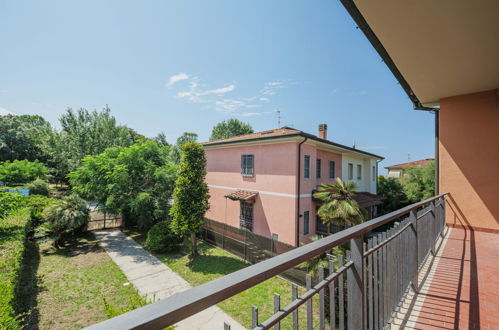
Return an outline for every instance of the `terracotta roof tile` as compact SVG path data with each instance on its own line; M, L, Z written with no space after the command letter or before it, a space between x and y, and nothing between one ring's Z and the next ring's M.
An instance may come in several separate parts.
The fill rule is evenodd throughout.
M283 136L295 134L302 132L299 130L287 127L282 127L282 128L253 133L229 138L210 141L202 143L204 145L208 145L216 143L225 142L229 142L256 138L269 137Z
M385 167L386 169L395 168L420 168L425 167L427 166L429 162L434 161L434 159L433 158L429 158L427 159L419 160L405 163L389 166Z
M355 201L356 200L360 207L364 207L363 208L375 205L381 205L386 198L386 197L374 194L367 192L356 192L354 196Z
M232 200L241 200L245 201L253 199L258 195L258 192L246 191L242 190L238 190L230 193L224 196L224 197L228 198Z

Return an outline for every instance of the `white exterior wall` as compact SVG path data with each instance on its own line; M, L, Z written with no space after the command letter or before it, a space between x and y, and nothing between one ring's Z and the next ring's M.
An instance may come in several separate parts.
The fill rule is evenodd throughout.
M402 170L400 169L389 169L387 174L386 177L391 178L401 178L402 174L401 176Z
M350 155L342 155L342 181L350 181L354 182L357 186L357 191L366 191L375 194L376 192L376 179L373 180L372 171L372 166L376 166L376 159L372 158L357 157ZM348 165L349 163L353 164L353 178L351 181L348 176ZM362 173L361 180L357 180L357 168L358 164L362 166Z

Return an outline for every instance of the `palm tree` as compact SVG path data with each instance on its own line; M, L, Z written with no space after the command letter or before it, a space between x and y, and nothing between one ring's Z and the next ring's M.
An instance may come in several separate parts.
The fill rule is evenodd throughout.
M37 228L37 237L47 237L53 241L56 248L59 248L64 242L64 241L84 227L89 222L89 212L86 201L78 196L73 194L55 202L47 207L43 212L45 222Z
M354 182L345 182L338 178L337 177L334 184L323 183L319 186L316 193L313 196L323 202L318 211L318 214L326 225L327 224L335 223L341 225L356 225L361 223L366 219L363 211L354 199L354 197L356 186Z

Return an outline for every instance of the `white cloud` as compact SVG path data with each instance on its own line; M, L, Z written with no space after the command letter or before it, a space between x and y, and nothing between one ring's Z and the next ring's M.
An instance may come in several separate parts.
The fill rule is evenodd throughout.
M189 75L188 75L184 73L179 73L170 77L168 83L167 81L166 87L169 88L171 87L178 82L189 79Z
M265 111L263 112L250 112L238 113L237 115L241 116L242 117L258 116L262 115L271 114L275 113L275 111Z
M221 100L215 101L214 105L216 111L227 114L232 114L236 112L240 109L246 107L246 102L236 99L223 99Z
M16 115L16 114L12 112L7 110L8 109L2 108L0 106L0 116L11 115Z
M265 83L265 84L261 91L260 91L262 95L266 95L268 96L276 94L277 89L278 90L286 87L286 85L284 82L278 81L271 81L273 82L269 82Z
M287 87L288 83L281 81L272 81L265 83L263 87L256 95L249 97L236 96L232 97L226 94L233 92L236 88L236 84L230 84L219 88L209 89L207 84L201 83L199 77L195 76L188 76L186 75L181 78L189 82L188 88L177 92L175 97L181 98L193 103L204 103L206 109L210 109L224 114L244 117L257 116L274 113L273 111L267 112L262 112L248 111L251 109L260 108L264 106L261 102L270 102L270 96L276 94L277 90ZM174 79L180 73L169 80L179 81L178 78Z
M234 86L233 84L228 86L216 89L203 91L198 93L200 96L212 94L224 94L233 91L235 88L235 84Z

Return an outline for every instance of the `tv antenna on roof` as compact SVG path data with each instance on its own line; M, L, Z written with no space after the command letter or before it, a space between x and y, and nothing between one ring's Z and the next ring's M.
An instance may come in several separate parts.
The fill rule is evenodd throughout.
M279 129L281 126L281 111L277 109L275 110L273 110L277 113L278 127Z
M408 162L410 162L411 158L410 159L410 154L408 152Z

